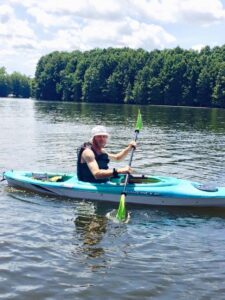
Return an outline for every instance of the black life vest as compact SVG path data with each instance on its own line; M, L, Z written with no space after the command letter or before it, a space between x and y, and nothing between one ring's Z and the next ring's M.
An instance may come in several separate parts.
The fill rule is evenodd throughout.
M78 153L77 166L77 175L79 180L87 182L99 183L103 183L108 181L108 178L100 179L96 179L92 174L86 162L85 163L81 163L81 158L83 151L87 148L91 149L93 152L95 156L95 159L99 167L99 169L108 169L108 165L109 161L108 155L105 153L97 154L95 150L93 148L91 143L87 142L88 143L84 143L79 149L78 147L77 155Z

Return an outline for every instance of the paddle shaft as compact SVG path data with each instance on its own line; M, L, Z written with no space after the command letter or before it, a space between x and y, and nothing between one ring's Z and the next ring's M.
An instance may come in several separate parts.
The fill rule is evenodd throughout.
M129 178L130 174L128 173L127 173L125 179L124 187L123 190L122 194L126 194L126 188ZM132 163L132 162L135 149L135 147L132 147L131 155L130 158L128 166L129 165L130 168ZM134 139L136 143L138 137L139 131L140 130L135 130L135 139Z

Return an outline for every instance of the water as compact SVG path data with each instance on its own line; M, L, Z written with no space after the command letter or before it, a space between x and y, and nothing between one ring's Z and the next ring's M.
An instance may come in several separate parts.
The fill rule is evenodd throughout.
M0 186L0 299L188 299L225 299L224 283L225 279L225 242L224 238L225 222L225 209L153 208L130 207L131 221L127 224L116 224L106 218L105 214L114 208L110 205L96 205L90 202L81 202L70 199L60 199L38 195L10 188L3 182ZM107 151L116 151L127 145L132 138L137 112L137 106L128 106L42 102L23 99L0 99L0 118L1 122L0 141L0 172L10 169L40 171L56 171L71 172L76 169L76 148L90 137L90 129L97 124L104 124L111 130L111 136ZM170 175L224 186L225 110L164 107L141 107L144 127L138 138L139 146L134 157L133 168L139 173L161 175ZM111 164L112 168L126 163Z

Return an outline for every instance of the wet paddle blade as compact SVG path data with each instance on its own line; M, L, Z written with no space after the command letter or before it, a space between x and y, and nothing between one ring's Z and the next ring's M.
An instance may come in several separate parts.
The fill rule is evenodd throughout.
M139 108L138 112L138 116L137 119L136 126L135 130L140 131L141 130L143 126L142 122L142 118L141 113Z
M126 219L126 215L125 200L125 194L121 194L119 207L117 213L116 218L120 221L125 221Z

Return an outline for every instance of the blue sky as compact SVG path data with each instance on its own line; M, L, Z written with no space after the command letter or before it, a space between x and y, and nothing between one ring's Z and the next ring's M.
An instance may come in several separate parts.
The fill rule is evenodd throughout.
M34 76L36 65L41 56L56 50L60 51L87 50L95 48L120 47L143 48L148 51L155 49L173 48L177 46L187 49L194 49L198 50L207 45L211 47L225 45L225 0L43 0L0 0L0 67L4 66L8 73L17 71L30 76Z

